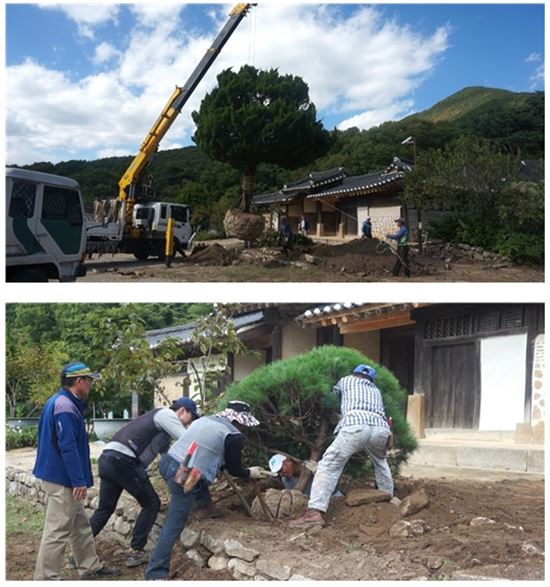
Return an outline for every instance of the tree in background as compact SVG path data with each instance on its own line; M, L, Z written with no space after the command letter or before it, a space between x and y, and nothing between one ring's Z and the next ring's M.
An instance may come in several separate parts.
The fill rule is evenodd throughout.
M500 153L487 141L465 136L442 148L419 153L415 170L406 177L404 199L417 207L425 210L436 209L453 211L466 218L475 217L482 221L493 220L498 196L508 181L512 181L517 178L521 167L520 159L507 154Z
M420 153L413 173L406 175L404 200L424 210L443 210L453 214L431 224L432 235L450 240L455 240L505 254L520 262L542 262L544 246L543 228L544 208L544 182L523 181L521 176L522 162L519 156L501 152L490 141L464 136L444 148Z
M102 379L95 384L91 399L99 398L107 401L109 408L120 411L128 406L133 393L137 394L141 403L146 405L148 409L152 407L155 391L163 392L159 379L182 370L178 360L179 348L173 339L166 340L153 349L146 340L146 330L145 321L135 313L129 311L123 318L115 319L108 317L103 320L89 342L93 352L95 364L100 365Z
M217 393L218 388L230 372L227 360L228 354L249 354L253 353L239 340L235 325L223 306L218 306L215 311L198 319L193 326L190 343L197 357L188 359L188 371L192 372L193 377L188 377L188 382L193 386L191 395L199 394L201 408L208 411Z
M366 363L377 369L376 383L382 393L387 416L393 417L396 452L390 461L394 470L407 459L407 454L416 448L416 442L405 419L405 409L406 393L390 371L367 358L355 349L332 346L321 346L305 354L272 363L256 370L242 381L229 386L223 401L238 399L249 403L255 416L259 419L260 425L249 433L249 443L257 449L256 458L266 461L269 453L282 451L302 459L319 460L328 444L337 419L339 401L332 392L333 387L341 377L349 375L357 364ZM355 468L363 469L364 459L359 464L355 458ZM300 482L307 482L307 477Z
M6 339L6 411L7 417L31 417L43 405L46 400L60 385L60 376L61 366L69 361L65 345L58 341L35 344L28 344L22 332L15 332Z
M243 173L242 194L240 207L243 212L249 212L254 189L256 169L261 162L272 163L291 169L307 164L327 152L330 146L330 135L316 119L316 108L309 98L308 85L300 78L289 75L281 76L275 68L264 72L246 64L236 73L228 69L218 75L218 87L205 96L198 111L193 112L192 116L197 128L193 138L194 142L214 160L226 162Z
M143 337L145 331L189 322L211 311L213 304L96 304L61 303L57 304L6 304L6 408L10 415L29 416L42 407L45 399L59 387L59 373L63 365L72 360L82 360L104 374L104 380L93 388L91 400L97 399L110 409L122 409L129 406L129 393L134 390L142 392L144 405L151 405L155 386L153 379L158 373L171 372L177 366L172 363L177 353L171 340L152 353Z

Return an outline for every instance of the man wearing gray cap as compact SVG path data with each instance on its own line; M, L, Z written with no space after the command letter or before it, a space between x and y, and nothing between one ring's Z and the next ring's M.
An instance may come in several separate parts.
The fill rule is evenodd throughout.
M191 398L183 397L173 402L169 408L156 408L144 414L117 431L110 442L106 445L98 461L98 467L100 479L99 504L90 521L94 537L103 529L115 509L121 494L124 489L137 500L142 509L135 522L130 545L131 550L127 558L126 567L134 567L146 563L149 555L144 550L150 533L160 509L160 500L148 477L147 468L157 455L168 451L171 439L177 440L183 435L187 426L199 416L195 402Z

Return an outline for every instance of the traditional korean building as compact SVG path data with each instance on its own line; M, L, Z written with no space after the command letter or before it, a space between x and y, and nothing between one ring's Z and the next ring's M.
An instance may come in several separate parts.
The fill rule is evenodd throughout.
M416 215L410 213L400 200L405 174L412 169L396 157L390 166L382 170L368 174L351 176L343 167L321 172L312 172L304 179L286 184L277 192L255 196L253 202L261 210L267 210L266 216L275 211L288 217L293 231L297 231L300 218L303 214L310 222L310 234L320 237L325 236L349 237L354 238L361 236L361 225L367 217L371 217L373 228L373 237L382 238L386 233L395 231L395 218L404 217L413 231L415 227ZM270 224L277 225L272 219Z

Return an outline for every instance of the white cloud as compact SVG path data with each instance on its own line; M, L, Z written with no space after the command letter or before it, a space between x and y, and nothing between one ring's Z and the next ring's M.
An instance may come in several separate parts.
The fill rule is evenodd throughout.
M176 85L182 85L196 66L227 19L228 5L208 8L213 30L209 32L186 26L186 14L180 6L166 5L150 6L140 5L130 8L138 23L118 45L114 39L97 44L92 60L99 67L98 71L76 81L67 73L48 69L31 60L7 68L8 96L8 160L21 164L39 160L55 160L81 157L84 150L91 158L112 154L134 154ZM344 16L341 7L334 5L260 5L254 8L229 41L163 141L160 148L171 148L189 143L194 128L190 113L198 108L205 93L215 86L217 73L231 66L235 71L248 62L262 69L277 68L280 73L301 76L308 84L320 118L338 116L341 128L352 126L366 128L410 113L414 107L412 96L414 89L431 74L447 48L450 28L443 26L426 35L384 17L380 8L363 6ZM116 6L103 4L92 8L79 5L68 5L61 7L79 25L93 27L121 16Z
M117 50L115 46L106 42L102 42L95 47L94 54L92 58L92 62L97 65L104 64L121 55L121 51Z
M525 60L525 62L536 62L541 61L542 57L540 53L533 52L528 55L528 56Z
M150 4L136 4L129 7L136 17L139 25L151 28L162 26L168 26L172 27L177 26L179 16L184 8L182 5L167 4L158 4L154 5Z
M531 91L540 90L544 89L544 73L545 67L542 63L529 78L530 84L529 88Z
M77 25L78 31L81 36L90 39L94 39L94 27L103 24L112 20L116 21L120 9L120 5L103 3L94 5L88 4L40 4L41 9L58 10L64 12L68 18L74 21Z
M412 108L413 104L413 100L407 100L392 104L386 108L383 108L363 111L359 114L344 120L336 126L340 130L345 130L352 127L363 128L369 128L380 125L384 122L400 119L413 113Z

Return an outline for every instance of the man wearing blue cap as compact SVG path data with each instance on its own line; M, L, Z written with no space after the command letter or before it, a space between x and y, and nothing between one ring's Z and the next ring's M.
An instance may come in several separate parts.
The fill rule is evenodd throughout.
M99 579L119 575L120 571L104 566L98 558L92 533L83 503L87 494L87 488L93 485L88 439L83 415L93 381L102 378L82 362L73 362L64 367L60 374L61 388L46 403L40 417L38 428L38 449L33 474L42 481L42 488L48 497L46 517L34 575L34 580L59 580L66 544L70 544L78 571L81 579Z
M98 461L98 467L100 479L99 504L90 521L94 537L102 530L115 510L122 491L125 490L137 500L142 509L135 522L126 567L134 567L146 563L149 557L145 550L149 535L160 509L160 500L150 481L146 469L158 454L163 454L168 450L171 439L177 440L184 434L186 427L199 417L195 403L191 398L183 397L173 402L169 408L156 408L144 414L117 431L110 441L105 447Z
M294 528L325 525L323 514L327 511L330 499L346 464L353 454L365 451L373 464L377 486L380 491L393 495L394 488L392 476L386 457L386 448L391 432L386 417L381 392L375 384L376 370L368 365L361 364L356 367L351 374L339 380L333 391L340 399L342 417L335 430L336 438L326 451L318 465L313 481L307 511L300 517L290 522L289 526Z

